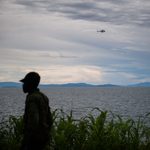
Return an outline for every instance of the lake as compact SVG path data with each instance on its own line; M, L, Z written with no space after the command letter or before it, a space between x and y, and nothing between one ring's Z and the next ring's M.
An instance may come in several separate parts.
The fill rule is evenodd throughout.
M60 87L55 88L51 87L48 87L44 88L40 88L41 91L47 95L50 101L50 106L52 111L58 108L63 108L63 109L66 113L70 113L70 110L73 110L73 115L75 119L79 119L83 116L87 116L90 112L94 117L99 116L100 112L95 110L91 113L91 111L94 107L98 107L99 109L103 111L107 110L119 115L125 120L131 118L132 118L136 121L137 121L139 117L144 118L145 115L149 112L150 112L150 87L70 87L72 88L64 87ZM0 88L0 119L5 116L13 115L18 116L23 115L24 111L26 94L22 93L22 88Z

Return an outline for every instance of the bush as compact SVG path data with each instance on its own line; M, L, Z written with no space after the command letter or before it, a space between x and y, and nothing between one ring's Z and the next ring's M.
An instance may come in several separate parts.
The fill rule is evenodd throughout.
M148 113L142 121L139 117L137 124L132 118L124 122L120 116L107 111L102 111L97 108L92 109L101 112L99 116L95 118L90 114L87 116L83 117L79 120L73 119L73 115L72 111L68 115L61 109L57 109L54 111L52 113L54 119L54 123L50 133L49 133L51 138L46 147L45 150L150 150L150 128L146 125L150 122L148 117L150 113ZM23 137L22 133L23 129L23 117L15 118L14 116L10 116L8 121L3 121L6 119L2 119L0 126L0 144L1 150L18 150L20 146ZM112 119L108 121L107 116L112 115ZM118 121L114 121L117 117Z
M22 116L18 118L17 118L13 116L9 116L9 120L7 121L3 118L0 123L0 146L1 150L15 150L19 149L19 148L21 144L21 142L23 138L22 132L23 130L23 118Z

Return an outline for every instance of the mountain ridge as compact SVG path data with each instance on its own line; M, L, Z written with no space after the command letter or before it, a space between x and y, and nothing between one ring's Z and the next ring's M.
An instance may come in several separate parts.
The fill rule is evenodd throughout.
M75 83L59 84L40 84L39 87L150 87L150 82L143 82L145 83L140 83L132 85L123 86L119 85L111 84L95 85L83 83ZM22 87L22 83L12 82L0 82L0 86L1 88L8 87Z

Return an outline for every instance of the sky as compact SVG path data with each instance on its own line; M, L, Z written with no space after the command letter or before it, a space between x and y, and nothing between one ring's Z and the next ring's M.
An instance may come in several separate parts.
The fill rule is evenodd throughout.
M150 0L54 0L1 0L0 3L0 82L10 81L17 82L25 76L28 72L33 71L38 72L41 77L41 84L55 84L78 83L84 83L96 85L110 84L123 85L128 85L143 82L150 82ZM104 34L96 30L105 30Z

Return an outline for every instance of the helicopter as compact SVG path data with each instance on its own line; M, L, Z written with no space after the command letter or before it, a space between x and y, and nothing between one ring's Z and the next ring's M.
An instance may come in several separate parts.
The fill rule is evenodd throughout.
M104 30L97 30L97 32L105 33L104 32L106 31Z

